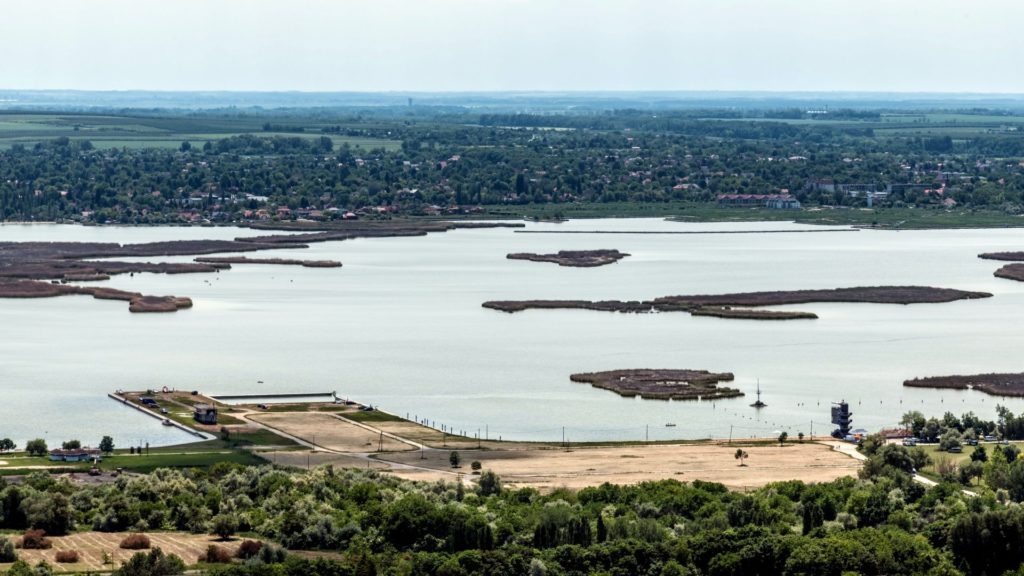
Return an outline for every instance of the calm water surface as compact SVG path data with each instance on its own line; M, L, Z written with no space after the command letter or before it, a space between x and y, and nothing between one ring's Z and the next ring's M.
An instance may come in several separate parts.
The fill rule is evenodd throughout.
M220 274L118 276L103 284L144 293L186 295L196 302L193 309L166 315L130 315L125 303L81 297L0 301L0 387L0 435L19 440L42 436L53 442L73 437L89 444L110 433L119 444L181 442L189 438L106 398L107 391L164 386L215 393L317 392L336 389L339 395L469 432L509 439L558 439L583 440L744 436L829 430L829 402L845 399L852 404L855 426L873 429L892 424L909 408L933 415L971 410L993 419L997 402L1024 411L1023 400L1000 400L973 392L905 389L900 382L913 376L1024 370L1024 284L992 277L999 263L975 258L981 251L1024 250L1024 230L993 230L681 235L521 234L509 229L459 230L427 237L371 239L315 244L310 249L267 251L254 256L341 259L341 270L240 264ZM681 313L631 315L582 311L529 311L511 315L481 308L489 299L642 299L675 294L878 285L917 284L993 292L995 298L935 305L809 304L787 308L817 312L815 321L767 322L692 317ZM574 372L643 367L690 368L732 372L747 397L713 402L670 402L627 399L567 379ZM252 231L221 228L134 228L43 225L1 225L0 241L55 240L137 242L250 235ZM688 224L635 219L574 221L563 224L528 224L528 230L635 231L780 230L821 229L787 223ZM613 265L585 270L505 259L506 252L617 248L633 255ZM749 407L758 379L768 407L758 412Z

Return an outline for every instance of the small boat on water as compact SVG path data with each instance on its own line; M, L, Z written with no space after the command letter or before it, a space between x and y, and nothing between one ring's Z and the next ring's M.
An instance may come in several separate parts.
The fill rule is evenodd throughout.
M173 424L169 419L165 418L162 422L162 425L167 426L173 426Z
M666 423L665 426L668 427L674 427L677 425L674 423Z

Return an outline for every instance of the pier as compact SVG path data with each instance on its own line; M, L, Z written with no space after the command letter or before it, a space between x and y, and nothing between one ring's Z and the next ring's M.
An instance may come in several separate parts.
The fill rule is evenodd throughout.
M166 422L171 426L204 440L213 437L188 426L187 426L146 409L132 402L127 398L114 393L108 393L108 397L113 399L142 413L161 421L161 423Z

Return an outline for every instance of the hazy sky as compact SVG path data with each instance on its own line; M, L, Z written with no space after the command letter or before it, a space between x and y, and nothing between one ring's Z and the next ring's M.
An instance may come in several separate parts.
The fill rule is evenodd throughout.
M564 90L812 90L973 92L1024 92L1024 2L1015 0L254 0L5 0L0 11L0 89L68 88L87 89L361 91Z

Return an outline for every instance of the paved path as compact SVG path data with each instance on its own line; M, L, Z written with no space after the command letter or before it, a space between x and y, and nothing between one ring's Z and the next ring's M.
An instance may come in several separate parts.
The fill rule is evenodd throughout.
M857 445L847 442L838 442L833 445L833 450L838 451L851 457L859 461L866 461L868 458L857 449ZM926 487L932 487L937 485L938 483L917 473L912 476L913 480ZM967 496L976 498L977 494L965 489L961 491Z

